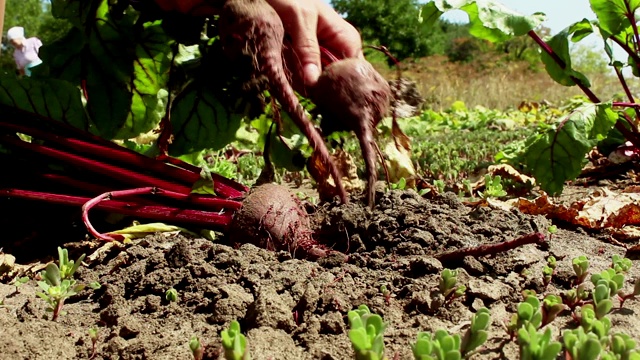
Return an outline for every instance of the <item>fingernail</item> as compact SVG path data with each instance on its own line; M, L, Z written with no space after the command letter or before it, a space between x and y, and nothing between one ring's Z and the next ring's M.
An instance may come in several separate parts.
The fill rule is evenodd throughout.
M308 64L304 66L305 81L308 85L312 85L316 83L320 75L320 71L317 65L315 64Z

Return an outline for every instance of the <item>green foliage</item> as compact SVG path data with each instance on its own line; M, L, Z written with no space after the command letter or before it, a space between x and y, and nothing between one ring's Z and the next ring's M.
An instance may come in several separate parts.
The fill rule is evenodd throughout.
M485 192L479 192L479 196L482 198L498 198L506 196L507 192L503 189L502 180L500 175L493 177L488 174L485 177Z
M197 336L193 336L190 340L189 343L189 347L193 356L194 360L202 360L204 357L204 347L201 343Z
M572 267L576 276L575 284L581 284L586 278L589 272L589 261L587 257L583 255L581 255L572 259Z
M430 28L444 12L457 9L467 12L470 19L470 33L477 38L501 44L526 34L541 47L540 58L550 78L564 86L579 86L593 104L577 109L565 119L533 135L518 147L512 147L507 158L515 165L522 164L525 170L534 176L541 188L554 196L562 191L565 181L575 179L580 173L586 161L585 156L590 150L611 135L614 124L619 129L627 123L620 120L630 116L623 110L614 109L611 102L603 101L589 89L591 85L587 77L573 67L569 43L578 43L591 33L598 33L604 41L606 54L611 58L610 64L620 75L622 67L629 66L636 77L640 75L636 65L640 60L636 21L636 11L640 4L634 1L618 0L612 3L604 0L589 1L598 21L582 20L568 26L546 41L535 30L545 18L545 14L537 13L527 16L519 14L496 2L468 0L459 1L435 0L428 3L422 7L420 19L426 28ZM626 63L613 59L612 43L618 44L629 55ZM625 135L626 139L633 141L637 132L633 130L633 135ZM622 87L627 91L627 82L620 76ZM633 107L637 104L625 104L618 106ZM602 64L589 64L595 68ZM629 96L630 103L636 101Z
M386 1L382 2L374 0L331 0L332 6L360 31L364 42L375 45L385 45L395 57L401 60L411 57L419 57L436 54L444 54L454 39L462 37L469 37L466 30L466 26L440 21L431 29L427 30L420 26L418 17L420 6L419 2L415 0Z
M555 360L562 349L562 344L559 342L551 340L552 333L550 328L546 328L542 333L538 331L536 327L532 323L528 323L518 330L518 342L520 350L520 359L525 360Z
M42 291L35 294L44 300L50 306L45 310L52 313L52 320L56 320L61 313L61 310L66 299L78 293L86 287L82 284L78 284L76 280L72 278L85 256L84 253L79 259L75 261L68 259L68 250L58 247L59 260L59 264L49 263L41 274L43 280L36 282Z
M172 288L169 288L165 293L165 297L167 301L172 302L177 302L178 300L178 293L176 289Z
M241 333L240 324L234 319L230 324L228 329L221 331L222 344L224 351L224 356L226 360L250 360L250 356L246 341L246 337Z
M439 284L439 290L442 295L446 298L454 297L453 298L462 296L466 290L466 286L462 285L457 286L457 280L458 270L444 269L441 273Z
M356 360L380 360L384 359L384 332L386 325L380 315L372 314L366 305L361 305L355 310L348 311L348 317L350 328L348 335L355 352L355 356Z

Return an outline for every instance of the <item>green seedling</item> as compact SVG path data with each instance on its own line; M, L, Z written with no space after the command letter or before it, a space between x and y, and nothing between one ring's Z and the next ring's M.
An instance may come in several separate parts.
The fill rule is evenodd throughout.
M406 179L403 177L399 179L398 182L390 184L390 188L393 190L405 190L407 185L406 184Z
M434 180L433 183L434 186L438 192L440 194L444 193L446 184L444 180Z
M528 295L523 302L518 304L517 311L512 317L507 329L512 338L516 335L519 330L530 324L536 329L542 326L543 315L540 309L540 302L535 295Z
M74 274L81 264L85 257L85 254L83 254L75 261L69 259L68 254L68 250L58 247L59 263L59 267L60 277L62 280L67 279L72 279Z
M384 340L383 335L386 325L383 321L382 317L376 314L372 314L366 305L361 305L355 310L348 311L348 317L350 328L348 335L354 349L356 360L378 360L385 359L384 354Z
M576 278L574 281L574 285L578 285L584 282L588 274L589 266L589 262L586 256L582 255L577 257L572 260L572 265L575 275L576 273Z
M554 320L557 316L559 314L566 309L561 297L553 294L549 294L543 299L542 304L542 321L541 325L542 327L548 324Z
M166 291L165 296L166 300L170 302L177 302L178 300L178 293L176 289L172 288L171 288Z
M609 359L614 360L621 359L636 360L640 360L640 352L635 350L636 346L636 341L632 339L629 335L621 333L616 333L611 338L610 345L610 349L609 353L604 355L602 359Z
M471 321L471 325L462 338L460 354L464 357L468 357L477 349L485 343L488 338L488 329L491 323L490 311L486 308L481 308L474 315Z
M97 327L93 327L88 330L88 332L92 346L91 354L89 359L94 359L97 355L97 349L98 333L98 329Z
M500 175L493 177L488 174L485 177L485 191L478 193L479 197L484 199L491 198L499 198L507 195L507 192L503 189L502 180Z
M595 333L585 332L584 327L579 327L576 329L568 330L563 333L563 340L565 351L570 357L565 357L569 359L579 360L596 360L600 355L602 351L602 346L599 338Z
M433 335L427 332L418 332L416 343L412 344L412 350L414 355L414 359L419 360L458 360L462 358L460 348L461 342L459 334L451 335L445 330L439 329Z
M79 284L73 279L73 275L79 267L85 255L81 255L77 261L69 260L67 249L58 248L59 260L59 265L52 263L48 264L45 269L40 275L43 280L36 282L42 291L35 294L44 300L49 306L46 311L51 312L52 316L51 320L55 321L61 313L62 308L66 299L76 294L85 288L85 285Z
M203 360L204 356L204 347L202 343L200 341L197 336L193 336L190 340L189 343L189 347L193 356L194 360Z
M241 332L240 325L235 319L230 324L228 329L221 331L222 344L224 351L224 356L226 360L250 360L249 350L247 349L246 338Z
M620 274L625 273L629 271L632 265L632 263L630 259L619 256L621 255L614 254L612 257L612 263L611 268L616 272L614 273Z
M593 333L597 335L599 339L607 337L609 335L609 331L611 327L611 320L607 317L598 318L595 310L594 309L593 304L586 304L581 307L580 312L580 325L584 330L586 332Z
M391 293L388 289L386 285L384 285L384 284L380 286L380 291L383 296L385 300L385 304L388 305L390 304L391 297Z
M589 293L586 289L584 282L575 288L569 290L563 293L563 301L569 308L572 312L576 307L580 305L589 297Z
M554 256L549 256L547 260L547 264L543 269L543 284L545 288L551 283L553 275L554 275L557 264L556 259Z
M527 323L526 325L518 330L518 341L520 352L520 360L555 360L562 349L561 342L551 341L551 329L547 327L544 333L540 333L532 323Z
M29 281L29 277L25 276L24 277L16 278L12 283L15 287L15 293L17 294L19 293L19 289L21 286Z
M452 301L456 298L463 296L466 290L466 286L463 285L457 286L457 280L458 270L444 269L441 273L439 284L439 290L446 300L447 301Z

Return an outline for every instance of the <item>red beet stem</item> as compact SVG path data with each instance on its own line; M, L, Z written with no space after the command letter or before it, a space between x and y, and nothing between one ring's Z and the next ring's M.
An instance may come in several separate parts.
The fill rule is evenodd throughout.
M70 138L47 132L32 127L28 127L18 124L0 123L0 127L10 129L14 131L29 135L36 138L48 141L74 151L76 154L85 154L97 158L101 158L133 167L143 169L190 185L197 181L200 177L199 173L200 169L196 172L191 171L161 162L145 156L134 151L118 146L114 147L75 138Z
M97 209L130 216L135 216L151 220L172 223L179 223L195 225L202 228L207 228L225 230L231 222L233 212L215 212L196 210L174 208L165 206L145 205L140 205L130 202L111 200L99 202L95 207ZM1 189L0 196L10 198L14 198L43 201L63 205L82 206L92 198L86 197L57 194L35 191L16 189Z
M60 150L33 143L29 143L15 138L4 136L2 141L21 148L35 152L39 154L78 166L83 167L87 170L124 182L135 185L144 186L157 186L174 192L187 194L191 191L190 187L178 184L148 175L138 173L127 169L123 169L113 165L103 163L95 160L87 159L77 155Z

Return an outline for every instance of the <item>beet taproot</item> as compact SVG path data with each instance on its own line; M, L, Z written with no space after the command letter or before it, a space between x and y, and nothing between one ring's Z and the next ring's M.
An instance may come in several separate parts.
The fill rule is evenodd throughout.
M251 243L259 247L275 251L285 250L297 256L309 258L318 258L327 256L328 252L314 240L308 215L302 207L300 200L286 187L278 184L268 183L252 189L242 203L242 208L235 213L228 233L230 241L234 243Z
M252 56L258 75L263 75L268 79L270 92L306 137L313 150L318 153L322 162L327 165L329 172L335 183L342 202L347 202L347 195L343 185L340 172L331 157L322 137L306 114L297 97L285 73L283 57L283 43L285 35L283 24L275 10L264 0L227 0L221 11L218 25L220 37L225 55L231 59L236 59L245 56Z
M388 111L391 97L391 90L388 83L373 67L370 63L362 59L349 58L334 62L325 68L312 92L312 99L317 107L317 111L322 115L321 128L325 136L335 131L354 131L359 141L366 167L367 187L367 203L372 208L375 203L375 183L377 179L376 161L377 155L377 145L375 141L375 128Z

